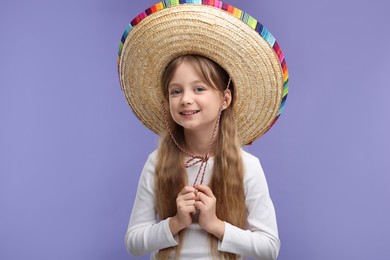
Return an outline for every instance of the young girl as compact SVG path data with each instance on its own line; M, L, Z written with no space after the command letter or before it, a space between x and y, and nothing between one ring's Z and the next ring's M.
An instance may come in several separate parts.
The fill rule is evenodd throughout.
M218 54L210 54L209 50L193 51L198 42L193 43L176 40L176 48L168 54L160 51L161 47L157 46L161 39L155 39L153 44L145 47L147 40L141 41L139 37L154 28L153 20L161 22L160 17L153 18L149 10L149 19L143 23L142 32L128 36L129 31L125 32L125 43L120 52L119 70L123 89L131 107L142 122L161 136L161 142L157 150L150 154L141 175L126 237L126 248L134 255L152 254L150 259L236 259L240 257L252 257L256 259L276 259L280 245L274 208L270 198L264 174L258 159L240 148L241 145L253 141L270 128L278 117L284 100L279 92L283 92L286 81L275 79L266 79L263 73L260 80L249 79L250 84L240 81L232 65ZM192 18L195 12L209 14L215 10L205 6L179 5L181 14L189 10ZM269 92L263 93L266 98L258 96L259 81L274 82L276 87L266 86ZM158 61L148 57L145 63L138 60L137 55L149 53L154 45L153 52L160 53ZM190 31L195 35L199 35L204 18L200 18L200 22L192 27ZM259 98L264 103L277 103L277 109L268 107L259 103L260 109L253 105ZM154 74L146 72L144 66L155 72L159 72L155 84L150 81ZM279 71L274 74L283 76L283 67L277 59ZM168 11L179 15L173 6L169 6ZM242 75L250 68L245 68L238 74ZM243 90L248 88L250 95ZM220 44L227 39L220 39ZM156 96L161 96L161 103ZM156 123L160 117L161 124ZM206 42L213 41L208 37ZM239 67L244 64L235 64Z

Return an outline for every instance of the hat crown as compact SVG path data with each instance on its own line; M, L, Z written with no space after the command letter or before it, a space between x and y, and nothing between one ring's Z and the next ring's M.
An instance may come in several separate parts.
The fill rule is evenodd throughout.
M162 74L171 60L183 55L194 54L206 57L216 62L228 72L232 79L236 88L234 95L235 103L234 112L237 120L238 136L242 144L247 144L255 140L268 131L279 117L283 110L288 91L288 75L287 68L283 53L275 39L264 26L252 17L238 9L219 1L190 1L167 1L161 2L149 8L132 20L123 35L119 50L118 69L122 88L129 104L142 123L157 134L162 134L165 130L163 119L161 115L161 104L164 100L161 85Z

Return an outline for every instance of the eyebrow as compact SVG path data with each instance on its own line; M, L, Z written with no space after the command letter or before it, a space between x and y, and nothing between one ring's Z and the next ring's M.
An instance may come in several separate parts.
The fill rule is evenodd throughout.
M181 86L181 84L174 82L170 83L169 82L168 88L177 86ZM190 82L190 84L197 84L199 83L207 85L204 81L199 80L195 80L195 81Z

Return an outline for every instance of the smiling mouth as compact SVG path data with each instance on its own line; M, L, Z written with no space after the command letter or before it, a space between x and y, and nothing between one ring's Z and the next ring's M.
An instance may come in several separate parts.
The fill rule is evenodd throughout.
M180 112L181 115L192 115L197 113L201 111L200 110L196 110L194 111L184 112Z

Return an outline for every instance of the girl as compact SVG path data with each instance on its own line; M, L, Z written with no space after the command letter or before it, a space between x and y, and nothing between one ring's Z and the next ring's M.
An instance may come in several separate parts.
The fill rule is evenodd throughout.
M236 259L244 257L252 257L256 259L276 259L280 245L274 208L270 198L264 174L258 159L239 147L253 142L271 128L283 109L287 94L288 73L283 53L278 44L266 28L244 12L219 1L169 0L152 6L133 20L123 34L119 52L119 75L122 88L131 108L142 123L161 137L159 148L149 155L140 177L138 188L125 240L128 251L135 256L151 253L151 259Z
M169 104L170 118L170 125L162 139L158 150L150 155L142 172L126 238L126 246L133 255L140 255L157 250L156 259L167 259L174 255L179 259L206 259L214 257L218 259L236 259L237 255L249 256L258 259L275 259L278 253L279 245L274 209L268 193L267 185L259 161L253 156L241 150L237 136L232 100L233 84L229 84L229 76L221 67L209 59L199 56L188 55L179 57L169 64L163 79L163 91ZM199 158L205 154L204 163L200 170L198 164L188 163L189 167L185 169L185 163L188 159ZM156 212L161 220L156 222ZM247 224L250 230L246 231ZM220 127L218 123L220 114Z

